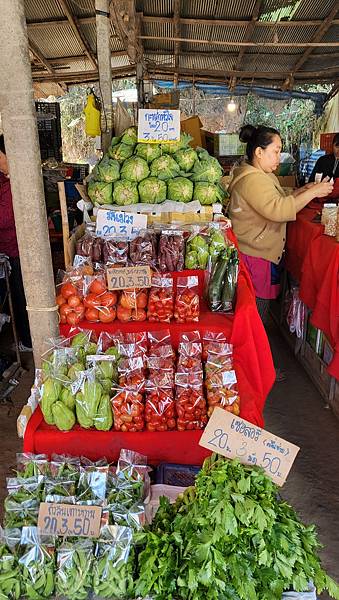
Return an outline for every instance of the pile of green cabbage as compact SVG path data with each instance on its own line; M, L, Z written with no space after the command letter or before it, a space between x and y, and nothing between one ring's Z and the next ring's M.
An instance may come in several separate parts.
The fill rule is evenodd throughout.
M214 203L223 201L225 194L219 183L222 173L222 169L218 161L202 148L193 149L189 144L192 138L183 132L178 142L161 144L137 143L137 127L129 127L121 136L113 138L107 154L98 162L93 171L92 178L88 185L88 194L94 205L113 204L120 206L141 203L157 204L169 200L180 202L198 201L202 205L210 205Z

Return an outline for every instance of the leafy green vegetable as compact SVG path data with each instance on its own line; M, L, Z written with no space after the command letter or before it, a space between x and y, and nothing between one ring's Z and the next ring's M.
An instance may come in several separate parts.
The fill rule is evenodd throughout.
M112 204L112 183L108 183L99 181L90 181L88 184L88 194L93 204L97 205Z
M140 201L144 203L160 203L166 200L167 194L167 187L165 181L160 180L155 177L148 177L139 183L139 188Z
M134 182L139 182L148 177L149 173L149 168L147 162L143 159L137 156L133 156L125 161L122 167L121 171L121 175L122 179L128 180Z
M138 191L137 184L127 180L122 179L114 183L113 199L113 203L118 205L123 206L131 204L137 204L139 200L139 196Z
M193 200L199 201L201 205L210 205L222 201L222 195L218 186L214 184L205 182L197 182L194 187Z
M170 143L166 144L166 143L162 144L161 148L163 153L168 154L174 154L183 148L187 147L192 140L193 138L189 134L182 132L180 136L180 140L177 142Z
M283 591L293 589L298 592L308 590L308 581L313 581L319 594L325 590L335 599L339 600L339 586L323 571L318 554L319 544L314 528L305 526L291 507L278 498L277 487L261 469L249 467L212 455L205 463L197 477L195 487L187 489L172 506L166 498L161 499L160 507L149 531L140 538L144 548L139 555L139 578L136 588L136 595L147 596L160 600L175 598L186 600L281 600Z
M108 156L104 156L99 163L98 162L93 171L93 175L96 180L106 182L113 182L119 179L120 175L120 165L118 161L112 159Z
M161 157L161 150L159 144L141 143L140 143L136 146L135 153L135 154L150 163L157 158Z
M199 158L196 152L193 148L189 147L190 148L185 148L180 150L174 154L174 158L182 171L187 172L191 171L193 167L195 162Z
M197 182L205 182L214 183L219 181L223 173L222 168L220 164L216 158L208 156L208 158L201 160L196 161L193 168L192 181Z
M168 181L168 190L167 195L169 200L188 203L192 200L193 192L193 184L190 180L185 177L176 177Z
M170 179L179 175L180 173L180 168L176 161L170 156L164 154L159 158L154 160L151 164L151 176L157 177L162 180Z
M118 144L110 147L108 151L108 155L113 159L117 160L120 164L121 163L133 155L133 146L128 144L122 143Z
M122 136L122 143L134 146L137 142L137 128L133 126L128 128L124 131L124 132Z

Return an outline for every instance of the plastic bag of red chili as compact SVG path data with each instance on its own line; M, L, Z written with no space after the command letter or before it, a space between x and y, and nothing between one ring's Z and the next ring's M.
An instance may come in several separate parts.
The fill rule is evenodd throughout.
M103 261L106 266L116 266L123 267L127 266L128 262L128 242L123 239L106 239L102 242L102 249Z
M204 397L203 388L202 371L201 374L195 373L196 374L177 373L175 377L176 387L175 405L177 416L177 428L179 431L201 429L205 427L208 421L207 412L206 401Z
M145 407L142 393L134 389L123 388L118 390L112 402L114 418L114 427L115 431L132 432L142 431L144 428L144 411Z
M156 386L153 381L147 382L146 393L145 413L146 429L149 431L157 431L159 432L176 429L175 406L173 388L161 387Z
M174 302L173 299L173 278L168 275L166 276L156 275L152 277L152 285L149 296L148 303L147 317L149 321L164 322L170 322L173 317Z
M214 349L218 349L218 344L223 343L227 343L227 338L223 332L217 332L207 331L203 333L203 355L202 357L205 362L207 359L208 352ZM231 348L233 352L232 346L230 345Z
M174 317L177 323L195 322L199 321L200 312L200 308L198 286L198 277L194 276L190 276L186 277L179 277L177 283L177 292L174 311Z
M152 267L156 267L157 255L157 237L154 232L146 231L142 231L136 238L130 241L129 248L129 253L130 261L132 265L147 265Z
M185 248L184 235L183 231L175 230L166 230L161 232L158 249L158 262L160 271L165 272L182 271L184 267L184 254Z

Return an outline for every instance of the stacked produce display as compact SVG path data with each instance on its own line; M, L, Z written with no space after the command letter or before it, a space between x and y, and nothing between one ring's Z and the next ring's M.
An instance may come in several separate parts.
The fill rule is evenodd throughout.
M189 144L192 138L188 134L182 133L179 142L158 144L137 143L137 131L136 127L129 127L122 136L113 138L111 145L107 153L97 165L94 170L92 179L88 184L88 195L94 205L110 205L125 206L139 203L158 204L168 200L187 203L193 200L198 202L202 205L210 205L223 201L225 193L219 182L222 175L222 169L218 161L202 148L193 149Z
M220 406L229 412L239 415L240 403L231 347L222 333L206 332L202 335L197 331L181 333L177 352L173 346L169 330L140 333L101 333L98 338L92 331L74 331L74 337L56 340L54 347L43 357L41 386L39 391L41 408L46 424L55 426L61 431L69 431L77 424L84 429L94 428L100 431L115 430L125 432L185 430L203 429L215 406Z
M130 242L119 240L115 238L101 239L90 230L78 241L73 267L62 275L62 283L58 288L57 300L61 323L76 326L83 320L91 322L112 323L116 319L122 322L135 321L175 321L181 323L198 321L200 312L199 303L200 295L198 277L188 272L194 270L207 271L206 300L211 311L233 312L238 274L238 256L236 248L228 241L223 223L214 223L199 227L194 226L186 230L180 229L171 229L158 232L152 228L141 232ZM126 289L121 291L108 290L106 271L110 268L142 265L151 267L153 275L151 288ZM174 285L173 274L182 273Z
M85 600L89 598L123 600L148 597L157 600L217 600L221 598L244 600L284 600L284 591L306 592L314 584L318 592L327 591L332 598L339 599L339 587L323 570L318 554L320 547L314 527L304 525L291 507L279 499L276 486L259 468L246 466L213 455L205 461L194 486L187 489L172 506L166 498L160 498L160 507L152 522L145 520L145 508L152 494L145 457L123 450L116 468L103 460L91 464L87 459L55 455L50 460L44 455L19 455L17 476L7 479L8 495L5 501L4 529L0 529L0 597L7 600L61 598L68 600ZM70 508L81 505L101 507L101 519L98 537L79 537L73 533L69 536L37 527L38 513L41 501L68 504Z

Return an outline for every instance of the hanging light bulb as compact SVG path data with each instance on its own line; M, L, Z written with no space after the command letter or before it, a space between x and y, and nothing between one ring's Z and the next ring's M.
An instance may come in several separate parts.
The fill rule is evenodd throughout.
M227 105L227 108L228 112L232 113L236 111L237 107L237 105L234 100L232 97Z

